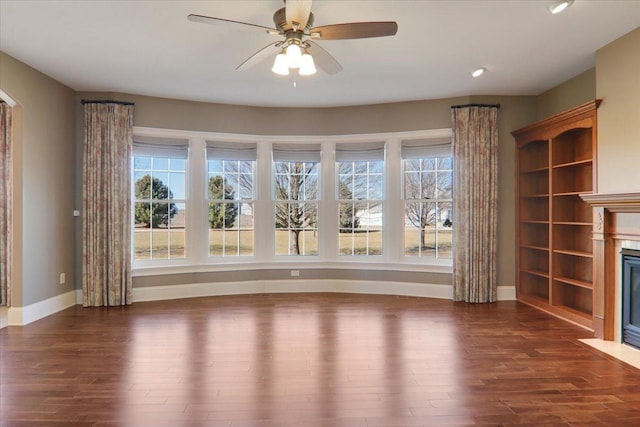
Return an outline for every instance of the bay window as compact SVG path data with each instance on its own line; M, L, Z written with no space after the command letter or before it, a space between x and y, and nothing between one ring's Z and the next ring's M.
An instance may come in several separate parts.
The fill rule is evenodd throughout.
M431 264L439 269L450 265L452 253L451 241L454 220L452 210L452 166L450 130L338 137L289 137L232 135L142 128L135 134L132 158L132 258L134 268L148 269L144 274L169 271L214 270L228 264L257 265L327 263L343 266L376 263L387 266L414 265L409 271Z

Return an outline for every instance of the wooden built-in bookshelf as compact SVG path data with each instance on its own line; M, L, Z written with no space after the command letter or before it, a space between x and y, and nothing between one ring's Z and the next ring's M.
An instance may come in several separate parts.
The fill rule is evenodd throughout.
M517 144L517 279L517 299L587 328L593 329L593 253L592 230L593 219L592 208L579 196L596 191L596 110L600 102L596 100L512 132Z

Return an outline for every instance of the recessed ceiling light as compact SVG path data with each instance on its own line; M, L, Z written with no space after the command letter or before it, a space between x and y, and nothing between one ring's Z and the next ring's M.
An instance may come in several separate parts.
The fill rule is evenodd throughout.
M557 1L550 5L549 9L552 14L557 14L563 11L567 8L572 4L574 0L560 0L562 1Z
M471 74L474 77L478 77L482 75L486 70L486 68L482 67L483 68L479 68L473 71Z

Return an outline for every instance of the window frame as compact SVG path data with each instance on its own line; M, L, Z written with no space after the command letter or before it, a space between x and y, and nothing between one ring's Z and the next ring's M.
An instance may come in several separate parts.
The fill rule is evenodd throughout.
M188 141L183 139L166 139L161 137L153 138L142 138L134 138L134 148L132 149L130 162L131 168L131 186L130 190L131 210L131 228L132 232L130 245L131 249L131 262L132 268L151 266L164 266L183 265L190 258L189 237L189 223L187 219L190 210L189 183L189 146L186 147L186 158L170 155L181 149L171 149L171 147L179 147L184 145ZM184 204L185 214L184 241L184 257L171 258L170 255L166 258L150 259L135 259L135 233L136 229L135 216L135 207L136 203L152 203L157 202L169 204L174 203L179 203ZM177 159L184 160L185 164L184 170L185 192L185 199L179 199L173 198L163 199L137 199L135 192L135 157L144 157L151 158L153 163L153 158L160 158L167 159L170 166L170 159ZM172 171L168 165L167 170L162 171L170 174ZM137 144L146 145L148 146L140 149ZM166 146L167 150L164 156L162 152ZM155 152L161 155L153 155L155 145ZM169 227L166 232L170 233L171 228ZM149 171L154 171L153 166ZM149 232L154 232L152 227Z
M335 166L335 176L336 181L335 190L336 210L334 214L340 216L341 205L345 203L375 205L380 207L380 237L381 241L379 254L371 254L369 243L371 232L370 227L366 227L366 253L362 254L354 253L355 228L351 227L352 233L351 253L343 253L338 241L338 256L342 259L382 259L385 255L386 228L385 224L387 199L387 165L385 153L386 145L385 141L374 141L362 144L338 143L336 147ZM342 199L340 189L341 175L350 175L355 182L356 177L361 176L355 169L357 163L366 164L366 175L367 181L366 198L358 198L355 193L356 188L349 189L352 195L351 199ZM371 198L369 191L369 179L373 176L381 176L382 182L380 190L380 199ZM352 173L343 174L341 170L341 164L351 162ZM371 162L381 162L381 172L371 172ZM345 229L338 223L338 239L341 239L341 231Z
M205 167L205 188L204 197L206 202L207 216L207 261L224 262L230 259L255 259L256 240L255 235L256 228L255 223L255 208L257 200L257 187L258 183L257 164L257 146L255 142L249 143L229 142L217 140L213 141L207 140L206 144ZM251 205L252 217L252 223L251 228L243 228L239 223L237 229L238 237L238 246L236 254L226 254L225 247L226 237L223 237L222 254L211 255L211 230L208 216L210 207L213 202L218 204L233 203L239 205L240 217L243 203ZM221 175L224 181L226 174L226 162L238 162L238 167L235 173L238 177L238 183L240 182L240 162L251 162L251 198L241 198L240 184L238 184L238 197L231 199L210 199L209 194L209 182L211 178L211 172L208 165L211 160L221 161ZM251 230L251 254L242 254L240 248L241 232ZM227 228L223 228L223 236L225 236Z

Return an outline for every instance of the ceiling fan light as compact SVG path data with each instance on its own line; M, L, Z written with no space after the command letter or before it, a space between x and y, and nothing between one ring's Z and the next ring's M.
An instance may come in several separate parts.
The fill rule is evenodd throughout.
M299 74L302 76L312 75L316 73L316 69L313 58L311 55L305 52L302 56L300 63Z
M471 72L472 77L478 77L482 75L486 70L487 69L483 67L475 70Z
M560 1L557 1L550 5L549 9L552 14L557 14L563 11L570 6L573 2L573 0L564 0Z
M289 70L287 57L285 53L281 52L276 56L272 70L275 73L281 75L289 75Z
M294 43L289 45L286 49L286 56L288 63L288 68L299 68L300 66L302 54L300 47Z

